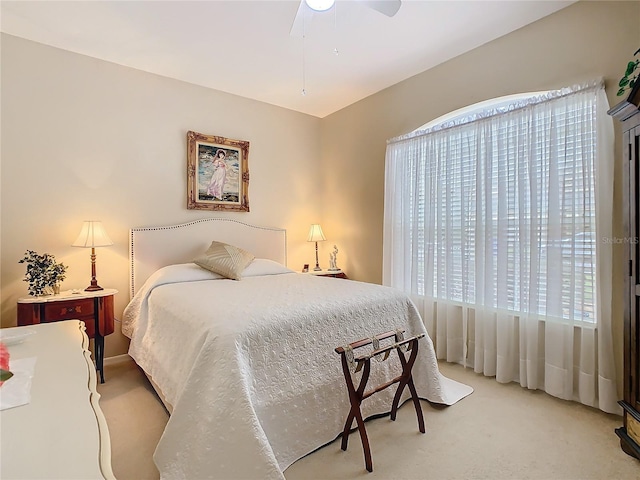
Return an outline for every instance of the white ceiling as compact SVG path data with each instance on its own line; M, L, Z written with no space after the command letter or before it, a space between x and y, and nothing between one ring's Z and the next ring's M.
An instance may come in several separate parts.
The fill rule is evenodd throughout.
M299 5L299 0L258 1L11 1L1 0L0 28L2 32L123 65L280 106L319 117L323 117L372 94L570 5L574 1L440 1L404 0L395 17L388 17L354 0L338 0L335 12L315 13L305 29L304 50L302 38L288 35Z

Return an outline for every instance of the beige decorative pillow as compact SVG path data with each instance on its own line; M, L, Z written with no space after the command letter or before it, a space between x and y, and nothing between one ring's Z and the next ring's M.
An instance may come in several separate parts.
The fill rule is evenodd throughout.
M238 247L227 244L221 242L213 241L207 251L201 256L195 259L194 262L201 267L230 279L241 280L243 270L252 262L255 257L254 255Z

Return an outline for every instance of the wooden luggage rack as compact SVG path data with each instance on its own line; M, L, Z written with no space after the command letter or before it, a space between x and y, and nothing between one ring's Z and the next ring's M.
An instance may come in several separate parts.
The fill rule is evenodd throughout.
M346 450L349 436L354 417L356 421L363 447L367 472L372 472L373 468L370 447L360 407L363 400L381 391L394 384L399 383L393 400L390 419L395 421L400 399L406 385L409 388L418 419L419 431L425 433L424 421L422 411L412 377L412 369L418 353L418 339L422 338L425 334L420 334L407 339L403 339L404 330L398 330L386 332L371 338L364 339L335 348L335 352L341 355L342 367L349 395L351 408L347 418L342 436L341 450ZM366 385L369 377L372 358L386 360L395 348L402 366L402 374L365 392ZM355 357L354 350L371 344L373 344L373 352ZM354 387L351 370L358 372L364 368L358 387ZM379 341L387 339L395 336L395 342L383 348L379 348ZM411 354L407 360L401 348L406 345Z

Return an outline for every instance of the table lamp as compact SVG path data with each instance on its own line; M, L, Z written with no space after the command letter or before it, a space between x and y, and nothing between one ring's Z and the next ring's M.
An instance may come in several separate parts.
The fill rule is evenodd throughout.
M325 241L326 239L321 228L320 224L312 224L309 233L307 241L310 242L315 242L316 265L315 266L314 271L320 271L322 270L319 265L318 254L318 241Z
M78 237L72 245L78 247L91 248L91 273L92 277L90 286L85 289L85 291L94 291L103 290L103 287L99 286L96 279L96 261L95 247L109 246L114 244L113 243L106 233L100 221L84 221L81 231Z

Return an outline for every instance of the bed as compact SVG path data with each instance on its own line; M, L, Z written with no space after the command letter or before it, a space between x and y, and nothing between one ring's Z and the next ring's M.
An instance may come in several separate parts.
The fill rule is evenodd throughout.
M131 338L129 354L150 378L171 414L153 457L162 478L231 478L282 479L284 470L298 459L338 437L350 407L336 346L400 327L408 336L427 332L412 302L403 294L391 288L366 283L297 273L286 268L286 233L283 229L252 226L236 220L213 218L173 226L137 228L130 232L131 299L123 315L123 333ZM427 335L420 340L420 354L412 372L419 397L435 403L451 405L472 392L471 388L440 375L431 341ZM191 263L213 240L240 247L256 256L243 272L240 281L222 277ZM390 411L394 389L389 389L365 400L362 410L364 418ZM388 361L375 363L371 376L372 385L396 376L401 366L390 357Z

